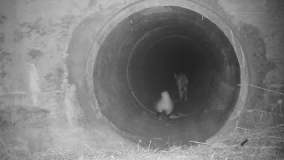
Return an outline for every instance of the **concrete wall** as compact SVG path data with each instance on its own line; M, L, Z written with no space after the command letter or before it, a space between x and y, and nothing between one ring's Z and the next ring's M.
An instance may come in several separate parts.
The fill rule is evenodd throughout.
M49 1L41 0L2 0L0 5L0 137L4 143L18 144L27 142L28 146L34 150L43 150L54 145L66 146L71 145L86 145L96 148L120 148L132 145L129 141L119 136L96 109L97 105L92 103L87 91L86 76L86 65L91 47L99 47L99 44L95 43L96 36L108 21L120 10L132 3L136 0L117 0L113 1L95 0L65 0L59 1L53 0ZM236 131L240 133L247 133L253 130L276 126L283 123L283 113L282 104L284 89L284 63L284 49L283 45L284 37L282 12L284 5L282 1L276 0L217 0L213 1L205 0L200 3L210 7L231 23L241 43L248 64L249 84L256 85L248 86L249 91L245 106L242 110L233 113L232 117L219 134L227 134ZM277 93L254 87L256 86L275 91Z

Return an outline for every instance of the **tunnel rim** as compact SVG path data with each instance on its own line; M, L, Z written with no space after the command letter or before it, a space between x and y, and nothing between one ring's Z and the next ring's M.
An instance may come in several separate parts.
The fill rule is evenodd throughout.
M153 1L149 0L144 1L136 2L129 5L125 7L119 11L115 14L102 26L100 30L95 37L95 40L87 58L86 71L86 79L88 91L90 97L92 107L96 113L99 112L101 116L105 118L111 125L116 131L123 132L109 121L107 117L106 117L100 113L100 109L96 95L94 89L94 84L93 80L94 68L96 63L96 59L100 48L104 41L111 31L115 28L116 24L120 23L124 19L133 14L147 8L156 7L175 6L191 10L196 12L204 16L217 26L225 35L233 46L239 64L240 70L240 84L247 84L248 80L248 70L245 57L242 48L241 44L238 39L234 32L234 28L218 14L209 8L196 2L189 1L185 0L157 0ZM240 90L238 96L237 102L228 120L233 120L239 116L244 105L245 104L248 92L248 88L247 85L240 85ZM219 131L226 125L226 122L222 128Z

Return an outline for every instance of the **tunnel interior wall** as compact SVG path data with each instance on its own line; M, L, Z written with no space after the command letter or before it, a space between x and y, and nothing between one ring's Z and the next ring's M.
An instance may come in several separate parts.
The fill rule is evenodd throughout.
M132 146L127 138L121 136L113 130L120 130L114 126L100 113L98 101L94 97L90 97L91 89L88 84L94 82L88 78L94 75L86 66L90 51L100 48L104 39L115 26L106 25L113 17L124 10L130 12L129 6L140 3L140 1L122 1L116 0L111 2L83 0L79 2L63 1L15 1L5 0L0 2L0 105L0 137L4 144L27 145L31 150L36 151L44 150L55 145L64 146L76 146L86 144L94 148L121 148L121 144ZM284 39L282 12L283 2L279 1L238 1L231 3L226 0L212 1L206 0L201 2L193 0L189 2L196 3L213 11L225 20L233 31L232 35L241 42L241 47L237 47L231 42L235 50L240 50L245 54L245 60L238 63L246 63L248 71L248 84L240 84L248 87L248 94L243 100L246 105L238 106L224 126L216 135L222 137L231 133L243 134L254 130L277 126L283 123L282 95L284 82L283 73L284 68L283 61L283 54L284 50L282 43ZM104 36L99 36L102 31L107 31ZM178 0L172 2L183 4L183 2ZM150 7L151 2L144 6Z
M120 22L111 30L98 51L94 69L94 91L102 114L114 125L121 130L135 137L132 141L137 142L151 143L155 147L161 147L166 144L173 145L178 142L185 146L190 141L204 141L213 135L222 127L233 111L239 97L240 71L239 63L233 47L223 32L213 23L202 15L182 7L165 6L148 8L134 13ZM156 113L154 107L160 95L163 90L167 90L176 102L173 114L178 115L182 115L182 117L165 122L157 120ZM190 82L197 81L189 87L187 96L189 100L185 101L179 101L177 96L173 97L173 93L177 93L177 89L174 78L174 73L183 72L187 74Z

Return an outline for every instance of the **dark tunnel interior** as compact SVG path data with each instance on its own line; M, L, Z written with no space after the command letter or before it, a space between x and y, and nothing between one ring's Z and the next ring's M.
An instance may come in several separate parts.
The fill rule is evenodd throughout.
M190 145L189 141L198 141L203 142L217 133L223 126L233 111L238 99L240 88L236 85L240 84L240 68L236 54L232 45L223 32L211 21L197 12L185 8L170 6L161 6L144 9L129 16L115 26L101 45L96 59L94 71L94 84L95 96L98 102L101 113L112 123L120 134L134 142L146 146L150 145L154 148L162 148L174 145ZM169 119L158 120L154 107L159 99L162 91L168 91L174 102L174 110ZM185 73L189 79L187 101L179 101L178 92L173 73Z

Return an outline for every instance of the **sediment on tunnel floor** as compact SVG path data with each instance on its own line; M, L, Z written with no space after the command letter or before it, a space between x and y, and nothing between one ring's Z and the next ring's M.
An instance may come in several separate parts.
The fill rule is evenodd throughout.
M175 6L156 6L140 10L125 17L112 28L101 45L96 56L93 73L93 81L95 96L101 113L117 130L122 136L142 145L162 148L174 145L189 145L189 141L198 141L202 142L216 134L224 125L235 108L239 97L241 78L241 69L235 48L221 29L214 23L201 14L189 9ZM154 106L160 97L160 92L167 90L176 104L171 118L164 120L158 120ZM179 101L177 88L174 78L174 73L184 72L189 80L187 101Z

